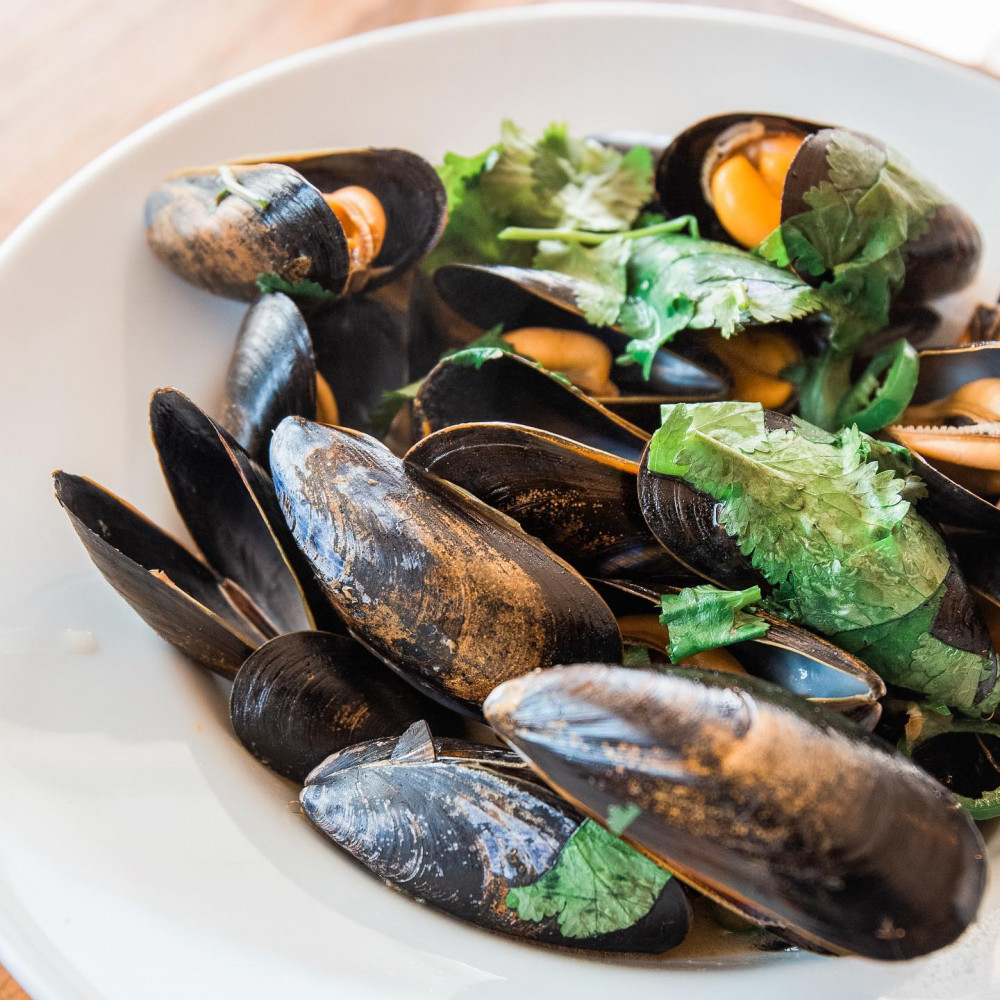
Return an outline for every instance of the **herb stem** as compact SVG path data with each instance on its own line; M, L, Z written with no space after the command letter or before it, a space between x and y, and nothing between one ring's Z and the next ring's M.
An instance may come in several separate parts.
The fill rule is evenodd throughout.
M268 199L256 195L237 180L231 166L223 164L219 167L218 172L225 186L217 193L214 203L218 204L228 195L234 195L256 207L261 211L265 211L269 207L270 203Z
M507 227L499 233L498 239L505 241L529 241L554 240L585 245L599 245L613 238L628 240L688 230L690 236L697 239L700 235L697 220L693 215L684 215L676 218L635 230L600 233L573 229L553 228Z

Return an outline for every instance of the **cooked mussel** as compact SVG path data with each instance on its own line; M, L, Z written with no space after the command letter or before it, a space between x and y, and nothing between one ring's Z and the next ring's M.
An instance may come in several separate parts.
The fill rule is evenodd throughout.
M401 680L352 638L320 631L304 631L276 636L251 654L237 672L230 696L230 717L237 736L249 752L277 772L301 784L309 772L332 753L361 742L395 735L422 718L439 719L443 710Z
M881 714L880 699L886 694L885 685L878 675L859 659L818 635L758 608L751 613L769 626L766 636L707 651L680 662L679 666L718 670L728 669L762 678L827 709L843 714L870 731L876 726ZM665 583L655 587L633 580L594 581L595 587L617 616L624 643L644 645L668 655L669 628L659 623L660 598L662 594L676 594L679 588Z
M434 284L443 301L465 319L484 329L500 324L508 331L521 329L564 330L587 334L601 341L613 359L623 354L630 338L617 326L597 326L588 322L577 302L574 279L558 272L501 266L457 265L440 267L434 274ZM614 385L623 395L653 395L665 401L725 398L732 382L725 366L694 339L681 338L676 349L658 351L648 381L637 366L616 367L611 374ZM543 358L534 358L554 370L563 371L574 364L571 352L566 352L566 361L552 366ZM589 390L599 396L614 395L598 385ZM532 358L530 349L517 348Z
M225 579L128 504L89 479L58 470L54 476L55 494L95 565L108 582L155 632L190 658L225 677L232 678L251 651L274 634L254 608L253 602L236 584Z
M640 457L649 437L646 432L609 411L555 375L516 355L498 352L498 356L478 359L473 365L445 358L426 376L415 400L417 422L424 435L455 424L490 422L515 423L535 427L634 462Z
M101 573L155 631L195 660L230 678L253 649L280 632L313 628L317 619L334 621L286 527L268 476L229 435L180 392L169 389L155 393L151 402L151 421L161 467L182 518L209 563L203 562L127 504L91 481L59 471L55 476L56 494Z
M665 870L587 819L534 779L513 753L462 741L432 739L426 724L417 722L402 737L377 740L334 754L311 773L299 798L310 821L380 878L439 909L470 922L513 937L590 950L659 953L676 946L686 934L690 912L682 889Z
M286 418L272 438L271 465L278 497L293 535L315 571L328 598L354 635L411 683L443 702L477 716L483 699L501 679L579 658L581 651L601 649L611 661L621 660L621 640L610 610L574 570L503 515L450 484L403 463L378 441L361 433L322 426L299 418Z
M835 149L844 136L875 164L869 169L867 186L873 185L890 152L881 141L856 132L784 116L741 112L707 118L679 134L661 156L656 172L656 190L668 216L695 214L704 235L754 247L781 225L811 208L806 195L833 178L844 161ZM906 277L903 298L920 302L962 288L973 279L981 257L981 239L971 219L957 206L941 197L936 207L932 206L925 229L905 244ZM818 276L805 273L803 277L812 281Z
M847 720L756 678L676 669L666 674L580 664L505 682L483 707L491 724L555 788L590 815L713 898L825 950L889 960L916 957L951 943L974 919L985 888L985 847L973 823L938 783L889 746Z
M423 438L405 456L404 462L453 483L509 516L582 573L594 577L620 576L659 581L691 578L691 574L678 563L649 532L637 500L638 464L550 433L515 424L483 423L454 425Z
M648 451L640 464L639 485L640 506L653 534L683 563L713 583L738 591L756 585L784 614L821 633L871 666L887 683L914 690L969 715L990 715L1000 697L996 653L954 556L933 526L907 505L892 534L873 538L872 549L859 548L860 560L846 554L847 563L830 558L830 541L815 530L815 520L796 517L791 523L803 525L801 536L793 526L784 537L797 558L815 559L810 552L826 552L823 581L805 585L806 594L827 594L823 601L813 601L807 613L798 602L798 580L785 561L765 575L768 547L730 534L724 524L733 514L733 497L743 510L756 503L756 490L738 492L727 478L717 497L694 487L680 475L664 475L650 470ZM738 433L730 435L723 446L708 433L716 455L732 477L736 462L752 462ZM862 588L854 591L855 597L867 587L875 600L865 618L856 615L854 598L846 601L839 591L848 564ZM799 482L797 472L790 476L779 471L773 482L785 498L789 511L802 509L803 498L786 493L787 484ZM794 424L786 415L764 412L762 423L765 432L793 430ZM935 567L925 580L924 601L913 604L911 590L917 567ZM885 600L882 595L900 579L907 581L897 605ZM895 456L886 456L885 475L896 478ZM874 476L879 462L866 461L865 467ZM835 452L827 456L830 462L840 461ZM867 558L875 562L866 568L860 565ZM849 616L839 617L845 607Z
M154 253L169 267L190 282L215 293L248 300L256 298L258 277L272 273L291 284L310 280L335 295L388 282L429 252L443 231L446 199L443 187L431 165L415 154L400 149L361 149L237 159L225 164L181 171L166 180L146 200L147 239Z
M910 405L903 413L897 423L885 429L885 436L910 450L916 472L926 484L929 496L921 507L941 523L995 533L1000 532L1000 510L995 506L1000 497L1000 342L986 342L921 351L918 382Z

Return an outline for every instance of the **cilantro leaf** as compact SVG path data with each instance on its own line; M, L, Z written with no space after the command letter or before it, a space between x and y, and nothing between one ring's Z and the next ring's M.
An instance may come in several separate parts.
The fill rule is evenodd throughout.
M257 288L264 294L280 292L294 298L307 299L320 302L331 301L335 298L334 294L316 282L308 279L304 279L294 282L290 282L276 273L259 274L256 280Z
M652 908L671 877L669 873L593 821L587 819L577 828L564 846L552 868L531 885L509 889L505 904L516 912L521 920L536 922L557 916L561 932L568 938L589 938L625 929L640 921Z
M932 603L951 566L942 537L902 497L906 482L897 476L899 454L881 448L854 427L830 434L799 421L793 430L766 430L760 404L725 402L664 406L664 423L651 440L649 464L651 471L678 476L719 501L718 521L774 589L767 603L776 613L827 634L855 649L865 649L865 658L892 682L921 691L929 687L956 707L969 712L975 688L969 677L983 678L987 660L966 661L957 649L923 637L930 622L920 621L911 641L900 637L913 622L905 617Z
M647 378L656 351L683 329L718 329L727 339L753 323L771 323L801 318L819 310L822 305L815 291L796 276L736 247L712 241L671 234L635 240L628 269L628 279L631 292L618 321L633 339L627 346L626 359L642 364Z
M675 594L661 595L662 614L659 620L669 631L669 653L671 661L676 663L687 657L703 651L752 639L762 638L770 627L764 619L745 613L742 609L758 604L761 600L761 589L755 586L742 591L725 591L710 585L701 585L691 588L686 588Z
M596 232L626 231L644 204L652 197L652 158L649 151L638 147L623 154L594 140L572 138L564 124L552 124L536 142L509 120L502 124L500 142L474 157L465 157L450 152L438 170L448 194L449 220L442 240L424 264L430 269L456 262L529 266L535 248L530 244L499 241L496 236L508 225L589 229Z
M576 243L567 243L554 240L544 240L539 242L532 266L539 270L556 271L574 278L573 295L588 322L597 326L614 325L626 296L626 271L630 249L627 243L619 238L612 238L592 247Z
M647 669L651 667L651 660L649 650L647 647L639 645L626 645L624 655L623 666L627 668L636 669Z
M936 211L946 201L943 195L894 151L847 130L834 129L829 132L826 154L829 178L809 189L803 197L809 209L788 219L756 249L762 257L781 267L792 266L800 273L823 279L816 293L831 322L828 352L839 358L851 357L868 336L888 325L890 304L905 283L905 247L925 234ZM801 409L808 418L831 427L840 392L846 391L843 367L821 360L799 372Z

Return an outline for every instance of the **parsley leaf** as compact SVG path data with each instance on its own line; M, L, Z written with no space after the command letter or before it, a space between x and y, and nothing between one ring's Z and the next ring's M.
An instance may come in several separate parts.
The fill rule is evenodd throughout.
M683 329L718 329L727 339L753 323L771 323L802 318L822 308L817 293L797 276L763 261L760 257L727 244L680 235L667 235L635 240L628 269L629 295L618 321L631 338L624 361L641 363L648 379L656 351Z
M589 938L625 929L635 924L652 909L671 876L668 872L591 820L586 820L574 832L561 851L554 866L531 885L510 889L506 897L506 905L515 910L521 920L537 922L556 916L562 933L569 938Z
M257 275L256 284L261 292L266 294L280 292L294 298L314 300L319 302L332 301L335 297L333 293L314 281L305 279L290 283L275 272Z
M662 615L659 620L669 631L669 655L673 663L703 651L752 639L762 638L767 633L769 626L765 620L746 613L742 609L758 604L761 600L761 589L755 586L742 591L724 591L709 584L683 589L678 594L665 594L661 596Z

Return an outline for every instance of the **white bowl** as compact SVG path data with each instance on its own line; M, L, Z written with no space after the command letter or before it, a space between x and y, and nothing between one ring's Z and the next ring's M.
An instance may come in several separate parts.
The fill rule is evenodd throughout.
M987 237L980 284L948 304L952 323L961 323L974 300L995 298L1000 240L1000 85L991 79L889 43L806 24L688 7L597 4L527 8L424 22L354 38L283 61L210 92L146 127L92 164L46 202L0 249L0 304L5 355L0 368L4 469L0 602L0 957L37 1000L93 998L384 998L590 1000L612 996L732 997L884 995L896 998L982 996L995 984L1000 921L994 892L977 924L957 946L930 958L898 966L786 954L678 961L600 961L518 944L467 927L383 888L318 836L288 807L296 789L252 762L230 734L223 686L174 655L99 578L53 498L48 474L56 467L87 473L171 528L178 528L147 435L147 400L155 387L175 384L212 409L243 307L193 290L156 263L144 245L142 206L145 193L171 169L258 150L375 144L405 145L436 159L448 148L472 153L494 140L502 116L538 130L552 119L567 119L578 132L618 128L673 131L705 115L737 108L779 111L871 131L901 149L969 209Z

